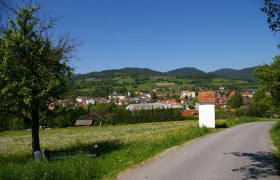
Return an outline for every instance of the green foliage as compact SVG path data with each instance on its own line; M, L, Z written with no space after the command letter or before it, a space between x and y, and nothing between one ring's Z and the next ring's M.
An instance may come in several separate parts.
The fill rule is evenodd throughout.
M278 120L276 124L275 124L271 130L271 131L272 137L271 135L274 145L278 148L278 152L279 154L280 146L280 121Z
M94 121L93 125L97 125L101 122L104 124L109 124L113 125L118 124L133 124L140 123L157 122L174 121L181 120L185 119L181 116L181 112L180 110L170 109L159 109L145 110L141 110L129 111L122 107L114 107L113 108L111 104L104 104L100 105L96 106L98 107L94 107L84 119L90 119Z
M220 120L216 121L216 126L218 127L222 126L224 128L232 127L240 124L254 122L267 121L271 121L271 119L262 118L250 117L239 117L237 118L232 118L224 120Z
M196 103L198 102L198 98L196 97L197 98L193 98L191 104L189 106L190 109L195 109Z
M236 115L233 111L227 110L221 109L223 108L218 107L216 112L215 115L216 119L228 119L236 117Z
M265 2L265 7L261 8L262 11L267 14L267 23L269 24L269 28L276 33L277 32L280 30L280 6L279 1L273 0L264 0Z
M277 162L277 169L280 170L280 122L278 119L278 122L274 125L270 131L270 135L273 142L273 144L276 148L274 154L274 156Z
M272 102L272 97L266 93L265 92L264 90L260 89L254 93L253 100L253 108L255 111L257 116L262 117L270 117L274 112L274 108L275 107L271 106Z
M140 110L130 111L120 108L119 108L114 111L115 115L113 124L129 124L140 123L155 122L174 121L181 120L185 119L181 116L181 112L180 110L170 109L160 109L144 110Z
M58 98L66 91L68 81L71 74L71 69L68 65L68 60L77 45L70 37L66 36L59 37L52 41L50 31L55 23L54 18L48 22L40 19L40 8L34 6L30 3L23 7L18 8L15 12L15 19L9 19L9 22L2 22L7 25L2 25L0 37L0 97L2 101L0 104L0 111L6 111L12 114L17 114L32 126L32 141L33 151L40 149L38 132L39 126L39 112L46 110L47 104L51 99ZM8 8L8 10L13 10L13 8Z
M53 110L48 110L40 114L40 120L39 125L49 128L56 128L71 127L75 126L75 122L80 119L93 120L93 125L100 125L100 123L103 125L128 124L132 124L154 122L160 122L171 121L184 120L185 118L181 116L181 111L172 109L159 109L147 110L129 111L122 107L118 107L114 104L98 104L94 106L86 109L81 107L69 106L58 106ZM9 116L1 121L2 125L0 131L11 130L18 130L25 129L29 128L28 124L23 121L19 116ZM191 118L188 120L193 120L198 118Z
M17 109L30 113L30 108L36 106L40 108L46 107L46 103L50 97L56 97L64 92L71 70L67 65L67 61L65 58L65 51L61 46L63 45L53 45L49 38L40 27L39 20L36 14L38 13L39 9L31 5L29 8L22 8L18 11L16 20L9 20L9 26L6 31L1 37L0 42L0 73L2 76L0 84L1 95L12 108L17 107Z
M64 106L58 106L53 110L52 111L50 110L46 111L45 113L41 115L40 124L42 126L44 126L50 128L56 128L69 127L73 127L75 124L76 120L80 119L80 117L84 116L88 113L87 112L84 108L80 107L70 106L62 107Z
M243 99L240 93L234 93L236 94L232 96L227 102L227 106L230 108L239 108L244 104Z
M250 106L246 106L242 108L237 109L235 112L236 116L239 117L263 117L261 116L257 113L257 111L251 106L253 105L248 105Z
M256 68L255 73L256 77L259 79L261 84L263 88L271 94L272 100L272 106L273 104L275 108L279 113L280 101L280 56L275 56L274 61L274 62L269 65L265 64L267 65L260 66ZM269 101L269 99L266 99L266 101Z

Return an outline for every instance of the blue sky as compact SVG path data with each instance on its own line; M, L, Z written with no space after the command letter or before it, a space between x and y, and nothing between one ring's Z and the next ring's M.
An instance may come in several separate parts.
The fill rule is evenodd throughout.
M75 69L75 73L83 73L128 67L144 67L163 72L184 67L195 67L204 71L208 72L223 68L229 68L240 69L272 62L272 58L279 53L276 47L279 42L279 37L273 35L266 22L266 15L259 10L264 4L262 0L208 0L204 1L196 0L85 0L81 1L73 0L46 0L40 2L53 17L64 17L58 22L56 33L70 33L75 39L83 41L83 45L78 48L78 60L74 60L70 63Z

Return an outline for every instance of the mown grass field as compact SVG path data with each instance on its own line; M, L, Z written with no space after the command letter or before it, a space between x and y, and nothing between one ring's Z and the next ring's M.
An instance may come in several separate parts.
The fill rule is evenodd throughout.
M219 120L217 125L218 129L199 128L196 121L183 121L156 123L152 123L97 127L71 128L55 129L48 131L44 130L40 131L41 145L42 149L47 148L51 150L66 150L92 148L96 145L98 146L96 152L98 157L94 158L90 158L84 155L81 155L71 159L53 161L35 162L31 155L31 132L21 131L0 133L0 179L115 179L119 173L157 155L165 150L175 146L179 146L193 139L237 124L259 120L261 119L240 118L229 120Z

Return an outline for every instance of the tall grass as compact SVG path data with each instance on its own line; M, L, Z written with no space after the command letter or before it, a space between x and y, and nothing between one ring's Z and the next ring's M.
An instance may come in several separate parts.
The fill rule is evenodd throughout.
M234 118L223 120L217 120L216 123L216 128L227 128L235 126L240 124L253 122L264 121L271 121L271 119L267 118L248 117L237 117L239 118Z
M103 127L75 128L54 129L50 131L40 131L42 149L47 148L53 150L61 150L84 149L91 148L97 145L98 147L96 151L98 157L94 158L90 158L82 154L74 158L55 161L35 162L30 154L31 150L31 141L30 132L16 132L0 133L0 179L86 179L113 179L121 172L129 168L133 167L146 160L172 147L182 145L188 141L206 134L216 131L216 129L199 128L196 121L179 121L175 122L151 123L130 125L110 126ZM256 121L256 119L239 118L230 120L219 121L219 124L229 127L238 124L246 122Z
M276 147L276 149L274 153L275 158L277 163L277 168L280 173L280 122L278 119L278 121L272 128L270 132L271 138L275 147Z
M96 158L89 158L85 155L81 155L71 159L46 162L35 162L26 150L21 151L19 147L10 152L3 147L2 152L6 152L0 156L0 179L114 179L119 172L138 164L147 159L152 157L168 148L182 144L192 139L214 131L206 128L201 128L187 124L190 122L173 122L171 123L153 123L138 125L120 126L100 128L96 127L90 128L77 128L55 130L48 132L41 133L42 139L47 138L43 135L48 135L49 143L43 142L49 145L51 149L65 149L63 150L89 148L98 145ZM55 145L54 142L57 142L57 137L61 141L67 141L69 145ZM2 137L6 137L6 143L8 143L9 134L3 134ZM74 140L73 133L76 134L77 139ZM21 137L26 133L19 133ZM15 138L15 134L11 134ZM96 140L91 139L96 137Z

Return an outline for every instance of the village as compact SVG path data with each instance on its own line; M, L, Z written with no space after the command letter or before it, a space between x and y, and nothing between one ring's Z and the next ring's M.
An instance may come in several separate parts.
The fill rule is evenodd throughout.
M199 115L199 110L197 98L198 92L205 90L203 88L199 91L186 90L179 93L172 94L171 96L168 94L156 94L157 96L152 98L152 94L148 93L137 91L135 97L131 97L130 92L126 94L121 94L117 92L114 92L106 97L100 97L78 96L75 101L68 99L55 100L51 104L47 105L49 110L53 110L57 106L67 106L71 105L73 106L86 108L89 107L93 107L97 104L114 104L117 106L125 107L128 111L140 110L163 109L176 109L181 110L182 116L186 117ZM233 111L238 108L248 108L252 105L252 101L255 90L253 89L245 89L241 91L236 91L229 89L225 87L219 87L219 89L215 90L215 97L216 101L215 103L216 107L225 110L229 110ZM227 102L234 96L242 97L242 102L238 105L232 105ZM155 89L153 93L157 90Z

